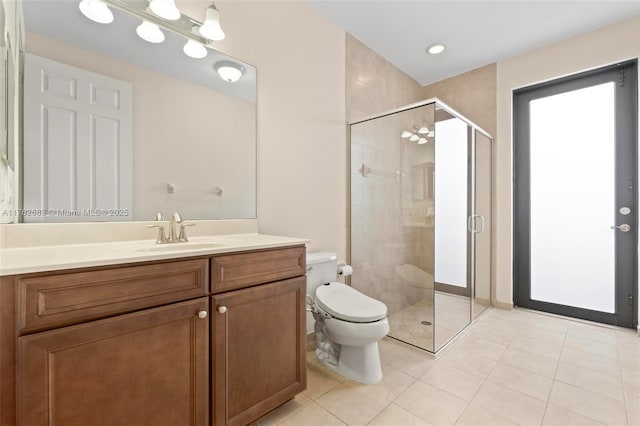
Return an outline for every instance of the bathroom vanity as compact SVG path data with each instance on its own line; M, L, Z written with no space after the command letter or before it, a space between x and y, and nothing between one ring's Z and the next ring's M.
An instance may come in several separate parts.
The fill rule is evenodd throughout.
M0 286L0 425L52 425L247 425L306 389L305 326L305 240L250 234L215 238L215 242L194 241L177 247L159 246L147 241L27 248L2 250ZM74 250L86 253L80 265Z

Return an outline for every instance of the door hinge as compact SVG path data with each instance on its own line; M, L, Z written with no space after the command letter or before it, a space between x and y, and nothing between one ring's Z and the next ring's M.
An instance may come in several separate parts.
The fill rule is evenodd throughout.
M626 68L622 68L618 70L618 83L619 87L624 87L627 70Z
M628 297L628 302L629 306L633 306L633 298L634 300L633 294L629 294Z

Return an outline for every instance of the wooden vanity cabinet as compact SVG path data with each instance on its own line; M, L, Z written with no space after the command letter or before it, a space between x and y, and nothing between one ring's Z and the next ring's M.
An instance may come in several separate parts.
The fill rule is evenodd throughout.
M173 426L246 425L291 399L306 388L305 327L305 247L299 246L180 259L0 277L0 425L5 426L63 425L102 426L125 425Z

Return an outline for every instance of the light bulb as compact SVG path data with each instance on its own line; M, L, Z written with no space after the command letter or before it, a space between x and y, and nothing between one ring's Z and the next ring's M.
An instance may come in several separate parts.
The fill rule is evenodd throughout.
M136 32L139 37L148 42L153 43L162 43L165 39L164 33L160 30L159 26L148 21L144 21L137 27Z
M108 24L113 22L114 18L113 14L107 5L103 1L99 0L82 0L79 4L79 8L83 15L92 20L98 23L104 24Z
M423 138L419 138L418 143L419 144L426 144L428 142L427 139Z
M174 0L152 0L149 5L149 7L154 14L162 18L173 21L181 18L181 14L175 4Z
M419 135L420 134L427 134L429 133L429 129L427 127L424 126L422 127L418 130Z
M244 72L244 68L240 65L230 61L222 61L215 64L214 66L216 70L222 79L229 82L235 82L239 80L242 76Z
M409 138L410 141L415 142L419 140L419 136L414 134Z
M207 56L207 50L202 44L197 42L193 40L188 40L188 41L183 48L184 53L189 56L196 59L201 59Z
M207 8L206 14L206 18L204 23L199 29L200 34L206 38L212 40L217 41L225 39L225 34L221 27L219 20L219 12L213 3Z
M401 138L410 138L412 134L412 133L406 130L401 133Z

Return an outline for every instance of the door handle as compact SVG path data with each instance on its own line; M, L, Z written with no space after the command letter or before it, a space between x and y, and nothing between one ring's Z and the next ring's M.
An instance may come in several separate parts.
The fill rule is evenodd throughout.
M628 224L623 224L619 225L614 225L609 228L614 229L618 229L622 232L628 232L631 230L631 226Z

